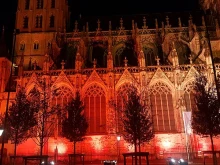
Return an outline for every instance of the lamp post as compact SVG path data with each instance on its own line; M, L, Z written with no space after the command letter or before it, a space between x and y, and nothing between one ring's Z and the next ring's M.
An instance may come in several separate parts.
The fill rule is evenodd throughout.
M117 135L117 141L118 155L118 162L120 159L120 144L121 136L119 135Z
M10 88L12 84L13 68L14 59L16 38L16 34L20 33L18 29L14 29L13 36L13 43L12 47L11 60L11 66L9 79L8 84L9 82L8 87L9 87L8 92L6 106L5 116L4 119L3 130L6 130L8 116L8 112L10 97L10 93L11 89ZM3 165L3 161L4 147L5 136L5 132L6 132L8 131L1 132L2 140L1 150L0 161L0 165Z
M1 128L0 129L0 136L2 136L4 130Z
M4 130L1 128L0 129L0 135L1 137Z

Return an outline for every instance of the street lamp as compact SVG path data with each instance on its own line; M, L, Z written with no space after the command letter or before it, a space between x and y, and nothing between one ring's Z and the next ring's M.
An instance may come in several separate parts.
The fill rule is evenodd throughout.
M6 107L5 115L4 120L2 132L1 131L2 138L1 138L2 140L0 160L0 165L3 165L3 161L4 145L5 137L5 133L3 133L3 129L6 129L6 126L8 118L9 100L10 102L10 93L11 89L10 88L12 84L13 69L15 49L16 38L16 34L20 33L19 32L19 29L14 29L13 36L13 43L12 47L11 60L11 67L9 81L9 86L7 98Z
M2 136L4 129L2 128L0 128L0 136ZM0 156L1 158L1 154Z
M0 135L1 137L4 130L1 128L0 129Z
M118 155L118 162L120 159L120 144L121 136L119 135L117 135L117 141Z
M117 141L120 141L121 137L119 134L117 137Z

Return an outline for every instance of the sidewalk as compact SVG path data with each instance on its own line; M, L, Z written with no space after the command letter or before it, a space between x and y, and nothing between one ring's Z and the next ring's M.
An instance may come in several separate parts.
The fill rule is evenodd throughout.
M206 159L205 164L204 163L202 158L200 159L195 159L187 163L190 165L213 165L211 157L210 159ZM149 165L168 165L167 161L165 160L167 159L155 159L153 160L149 160ZM101 161L96 161L92 162L88 161L83 163L85 164L83 165L103 165L105 164ZM122 159L121 161L117 162L117 164L115 165L124 165L124 163ZM70 165L67 163L59 163L56 165ZM127 161L126 164L128 165L132 165L132 162L131 161ZM140 165L146 165L146 161L142 161L142 164ZM76 163L76 165L82 165L82 163ZM220 158L218 161L218 165L220 165ZM112 165L114 165L113 163Z

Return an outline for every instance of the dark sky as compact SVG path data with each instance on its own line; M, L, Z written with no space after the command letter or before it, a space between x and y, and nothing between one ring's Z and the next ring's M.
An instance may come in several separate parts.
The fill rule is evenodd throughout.
M198 3L199 0L150 0L152 1L146 0L129 0L125 1L121 0L104 0L101 2L95 2L91 0L87 0L75 2L72 0L70 0L69 3L72 7L74 13L82 13L82 15L90 15L88 14L96 15L110 15L131 14L142 14L152 12L162 12L183 11L188 11L197 10L199 6Z
M135 14L156 13L162 12L185 11L189 11L198 10L199 8L198 1L200 0L151 0L153 1L145 0L131 0L127 1L119 0L105 0L101 1L91 0L69 0L69 4L71 7L71 11L75 18L76 17L80 14L83 16L91 15L98 16L103 16L107 15L109 16L114 15ZM4 3L1 4L0 9L0 25L5 24L5 26L13 26L14 24L14 16L15 18L17 0L4 0Z
M175 12L190 11L195 11L199 10L198 0L151 0L153 1L145 0L131 0L127 1L119 0L105 0L101 1L91 0L69 0L69 3L73 19L72 22L76 19L81 15L82 17L87 16L107 16L111 17L113 15L131 15L151 13ZM4 24L5 27L5 31L10 34L14 30L15 19L17 0L5 0L0 6L0 32ZM10 36L8 38L10 41Z

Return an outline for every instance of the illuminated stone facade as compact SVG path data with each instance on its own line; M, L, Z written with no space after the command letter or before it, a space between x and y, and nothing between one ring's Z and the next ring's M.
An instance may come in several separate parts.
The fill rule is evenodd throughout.
M39 86L40 80L45 79L50 90L61 89L60 95L50 99L52 103L64 106L74 95L78 89L86 106L85 112L90 124L87 137L84 142L77 144L77 152L86 154L85 160L106 159L116 159L120 153L133 151L132 147L123 140L117 141L118 128L115 111L108 104L111 99L119 100L119 93L126 91L126 85L132 83L136 85L140 91L146 93L150 97L154 123L155 137L150 143L143 146L141 151L149 151L155 157L174 154L179 155L186 153L187 140L190 150L194 156L198 156L198 151L211 149L209 139L202 139L193 134L186 136L184 129L183 113L192 111L193 98L191 92L195 74L202 72L206 74L211 82L213 79L212 62L208 47L208 42L205 31L206 27L204 17L199 16L200 24L195 24L191 15L187 16L186 24L182 23L181 16L173 21L178 24L174 27L168 15L161 20L153 19L153 26L148 25L148 16L139 16L144 20L138 23L131 19L131 29L126 29L122 18L108 22L107 30L102 30L101 21L97 19L96 31L90 31L87 22L81 31L79 26L80 22L76 22L74 28L70 33L66 31L69 20L68 6L65 0L31 0L19 0L17 12L16 27L21 32L15 35L15 64L13 78L14 82L10 94L10 100L14 99L18 85L26 87L27 95L34 86ZM44 154L53 155L57 145L59 155L64 156L73 152L73 145L66 139L60 136L59 119L55 123L54 135L44 147ZM6 108L9 72L11 62L6 58L0 57L0 109L3 114ZM219 60L220 56L220 29L217 21L216 25L210 28L210 37L215 64L218 74L220 66ZM34 144L34 140L30 139L17 147L17 155L28 154L35 154L39 152L39 147ZM8 154L13 153L13 146L10 142L4 146L8 149ZM220 142L215 140L216 149L220 149ZM119 26L114 29L113 22Z

